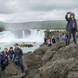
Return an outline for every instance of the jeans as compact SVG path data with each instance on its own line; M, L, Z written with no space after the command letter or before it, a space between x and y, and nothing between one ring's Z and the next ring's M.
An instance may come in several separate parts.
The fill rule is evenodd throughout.
M76 32L74 31L70 32L69 31L68 37L67 44L68 46L70 44L71 34L73 37L74 44L76 44Z
M22 73L25 72L25 68L24 67L22 58L18 59L16 59L15 62L16 65L21 67L21 71Z
M3 72L6 68L8 64L8 60L6 59L7 60L2 60L1 63L1 69Z

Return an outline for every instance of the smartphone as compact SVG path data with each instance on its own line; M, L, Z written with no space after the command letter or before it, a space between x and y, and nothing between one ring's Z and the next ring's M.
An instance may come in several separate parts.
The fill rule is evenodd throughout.
M68 18L70 18L70 14L68 14Z

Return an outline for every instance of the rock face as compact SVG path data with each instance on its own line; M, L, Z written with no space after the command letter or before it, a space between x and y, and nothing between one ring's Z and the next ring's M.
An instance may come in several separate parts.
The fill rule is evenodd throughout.
M23 57L24 61L23 60L24 64L24 65L27 70L27 71L23 77L21 76L20 75L21 71L20 73L20 68L17 68L13 63L9 64L5 71L5 72L4 76L0 70L1 74L0 72L0 78L5 78L3 77L8 78L78 78L78 48L75 48L73 44L72 45L71 43L72 47L68 49L68 47L67 49L64 42L59 42L55 44L50 47L46 46L48 45L43 45L38 49L33 52L28 52L26 55L25 53Z

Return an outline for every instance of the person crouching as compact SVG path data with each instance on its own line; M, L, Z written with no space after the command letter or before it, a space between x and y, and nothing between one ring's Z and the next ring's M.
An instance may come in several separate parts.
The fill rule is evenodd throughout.
M8 56L10 61L13 61L14 59L14 52L13 47L10 47L9 51L8 52Z

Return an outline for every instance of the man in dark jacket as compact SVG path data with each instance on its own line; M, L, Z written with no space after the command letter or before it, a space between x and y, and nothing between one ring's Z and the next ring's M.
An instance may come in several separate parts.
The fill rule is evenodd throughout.
M25 71L22 58L23 54L22 50L20 49L18 44L13 45L15 46L14 53L15 54L14 59L16 65L21 67L21 72L24 73Z
M74 13L68 12L65 17L67 22L66 30L68 34L68 36L67 47L70 48L69 43L70 45L71 34L72 34L75 45L76 43L76 36L77 28L77 24Z

